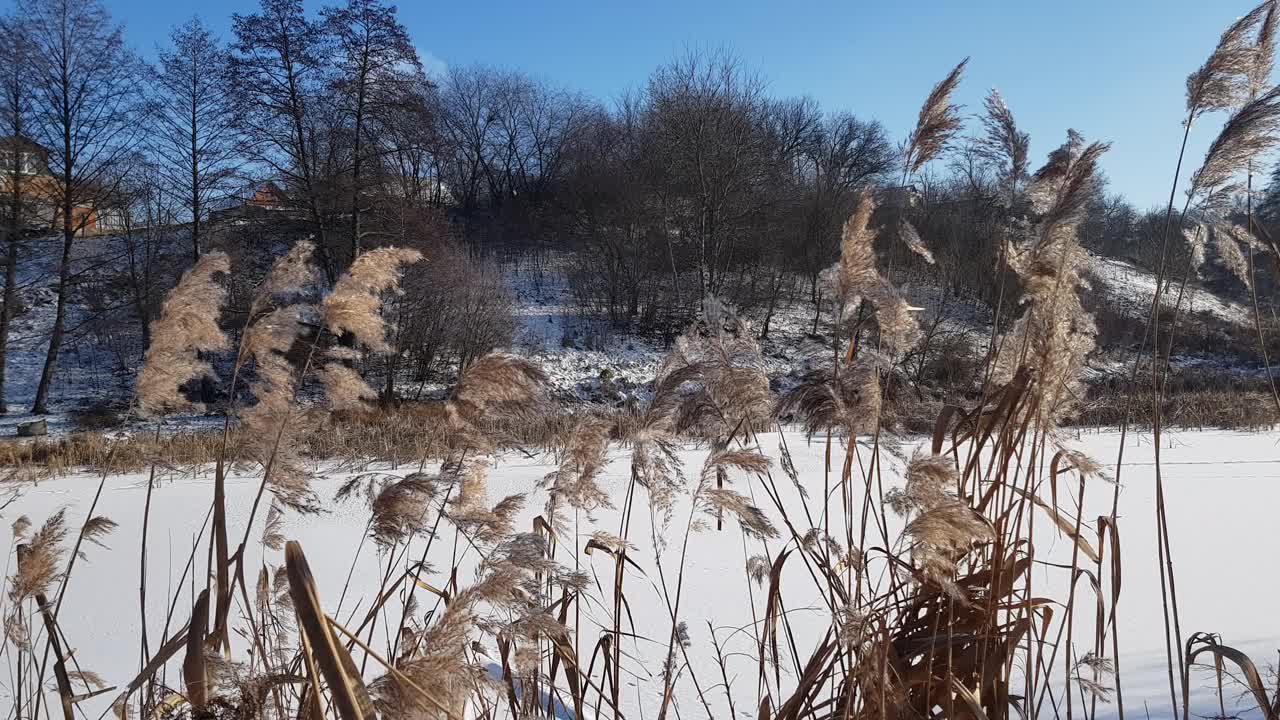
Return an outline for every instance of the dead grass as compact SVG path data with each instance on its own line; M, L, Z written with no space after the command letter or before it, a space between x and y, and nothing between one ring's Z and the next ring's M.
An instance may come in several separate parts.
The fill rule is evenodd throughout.
M35 480L86 471L116 474L144 471L153 464L170 467L211 463L216 457L219 444L217 434L208 432L181 432L156 438L145 434L116 437L99 432L75 432L53 440L39 439L31 441L8 438L0 442L0 466L9 480Z
M221 451L221 433L211 430L167 432L159 436L141 431L127 434L79 430L51 439L0 438L0 471L11 481L36 480L79 472L118 474L144 472L153 464L168 468L215 463ZM323 415L315 429L303 438L302 457L315 462L329 461L347 467L379 461L398 465L448 457L467 443L453 434L424 432L424 428L439 427L449 419L445 401L404 402L396 407L376 407ZM571 408L559 408L554 412L541 412L535 417L498 414L481 418L476 426L503 449L524 449L532 453L562 448L577 418ZM227 442L232 463L243 460L233 450L243 446L242 428L231 428Z

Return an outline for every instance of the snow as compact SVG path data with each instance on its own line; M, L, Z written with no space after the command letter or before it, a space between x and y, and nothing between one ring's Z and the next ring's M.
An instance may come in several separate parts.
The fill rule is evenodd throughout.
M584 311L568 285L568 256L549 252L538 262L509 262L504 271L516 302L515 351L534 358L547 373L553 386L578 399L616 404L644 394L644 386L652 381L667 349L657 339L630 333ZM813 335L813 304L804 300L788 298L779 304L769 321L769 332L762 345L763 370L781 388L788 387L814 367L831 361L830 341ZM757 330L763 326L764 308L751 308L742 314Z
M536 359L560 394L573 399L615 405L643 395L666 351L661 339L616 327L576 297L568 279L572 259L564 253L546 252L508 260L502 267L513 297L516 326L510 350ZM122 403L130 396L143 347L124 288L110 278L123 267L123 238L104 236L80 239L75 243L73 266L77 279L68 306L67 331L50 397L49 433L56 436L76 429L71 415L77 408L103 401ZM34 419L29 411L44 363L55 308L57 271L62 239L47 236L26 242L19 268L18 289L23 311L14 321L7 361L6 393L11 413L0 417L0 437L13 436L16 424ZM777 390L787 390L810 370L830 362L831 350L825 320L814 325L814 307L801 283L786 290L769 318L769 333L762 343L763 368ZM989 333L990 315L978 302L941 295L926 277L903 277L902 290L911 303L926 308L919 316L925 326L943 314L933 339L967 334L973 347L984 347ZM1091 264L1101 290L1139 318L1144 314L1156 285L1152 274L1121 260L1092 255ZM1192 283L1185 310L1204 311L1233 324L1249 323L1249 309ZM1259 375L1263 370L1226 357L1178 355L1170 360L1177 367L1205 367ZM1117 348L1102 348L1091 358L1092 378L1122 372L1129 363ZM438 396L448 385L438 379L425 383L404 378L398 383L403 397ZM87 296L99 286L115 288L106 309L91 307ZM741 312L757 329L763 327L765 309L751 306ZM173 424L195 426L201 418L187 418Z
M1161 446L1183 636L1211 630L1265 667L1280 646L1280 621L1272 610L1280 589L1280 577L1269 569L1275 550L1274 509L1280 501L1280 484L1273 482L1280 458L1273 435L1229 432L1164 433ZM126 683L138 669L138 546L146 476L108 476L96 512L120 522L106 549L91 546L72 576L60 622L81 666L102 673L110 684ZM713 630L725 659L736 707L741 715L753 717L756 698L753 621L763 611L764 589L749 584L743 571L745 556L767 551L759 541L745 539L732 523L723 530L699 533L691 540L680 614L689 625L689 658L717 717L730 717L710 635ZM1119 522L1123 552L1123 592L1119 606L1120 664L1126 710L1167 718L1169 706L1156 558L1151 436L1130 434L1120 481ZM210 503L212 482L207 468L198 473L167 475L154 490L148 565L148 623L154 648L159 643L169 598L178 594L177 624L194 596L192 587L173 587L200 532ZM624 642L624 711L628 717L652 717L662 695L661 668L671 621L662 593L648 512L636 513L629 535L639 570L627 575L626 590L638 637ZM362 504L329 504L321 516L287 518L285 536L300 541L312 564L325 608L343 621L357 609L352 597L338 602L368 517ZM6 523L25 513L36 523L64 506L78 525L93 498L99 478L79 474L27 487L18 502L2 511ZM492 502L511 493L528 493L528 502L515 527L527 529L546 499L537 482L553 468L550 460L513 453L499 457L487 488ZM783 570L784 599L802 656L819 638L825 611L801 562ZM570 541L581 549L593 529L619 531L619 511L602 510L561 530L559 561L580 567L605 589L613 586L612 561L602 555L564 552ZM790 431L761 438L762 449L773 458L784 440L814 504L822 499L824 442ZM259 480L235 474L227 485L232 538L237 538ZM675 579L688 500L676 508L660 561L667 583ZM1105 465L1114 465L1120 436L1109 432L1083 432L1073 442ZM583 603L582 645L587 649L611 623L607 603ZM382 569L367 542L355 565L352 586L370 594ZM616 457L600 481L620 508L627 490L628 468L625 457ZM1094 480L1086 494L1084 518L1095 518L1110 511L1113 485ZM443 532L430 553L436 573L423 578L439 587L449 566L455 536ZM1066 598L1064 571L1043 564L1036 572L1036 594ZM1035 556L1046 563L1070 563L1071 542L1041 536ZM1217 712L1207 675L1194 676L1193 715ZM686 673L675 697L686 717L704 714ZM319 466L315 487L326 500L348 475ZM1080 651L1093 647L1090 610L1078 613L1075 640ZM767 506L757 480L734 474L737 488ZM790 512L802 517L796 492L784 478L779 485ZM470 580L476 555L460 546L462 585ZM694 476L707 451L688 447L681 453ZM281 553L254 548L251 563L282 564ZM1095 599L1085 583L1078 584L1076 601L1091 609ZM1234 700L1242 717L1261 716L1229 691L1228 712ZM95 718L107 701L85 703L86 716ZM896 461L886 466L885 485L897 484ZM13 551L6 532L2 547L12 572ZM907 455L924 441L912 440L899 448ZM772 558L782 547L781 540L766 547ZM1113 716L1115 705L1101 705L1100 715ZM417 469L373 467L400 474ZM764 507L775 522L779 513Z
M1101 256L1091 256L1091 269L1102 282L1110 299L1128 307L1138 317L1145 317L1156 290L1156 278L1154 274L1119 259ZM1250 321L1251 311L1241 303L1221 297L1203 288L1198 281L1188 282L1186 295L1183 300L1182 310L1189 315L1199 312L1206 312L1219 319L1234 323L1245 323ZM1172 278L1173 287L1167 290L1163 303L1171 309L1176 302L1179 278Z
M132 372L142 351L138 332L100 333L93 320L102 320L109 312L97 317L84 301L82 290L101 278L111 263L120 261L120 239L106 236L78 239L74 245L72 269L76 285L68 302L65 322L66 332L50 394L51 416L47 416L51 434L66 431L72 426L66 414L90 401L128 397L133 385ZM20 314L13 321L6 358L5 394L11 413L0 417L0 436L13 435L13 425L35 418L27 412L34 399L45 360L56 311L58 267L62 251L61 237L34 238L22 246L17 276Z

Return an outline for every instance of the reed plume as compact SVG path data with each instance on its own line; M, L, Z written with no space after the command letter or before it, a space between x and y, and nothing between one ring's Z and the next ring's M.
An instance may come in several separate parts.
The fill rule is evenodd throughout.
M730 469L752 474L762 474L770 468L770 460L756 450L733 450L723 449L710 454L704 463L694 501L704 513L718 518L726 514L737 518L744 533L751 537L769 539L777 537L778 532L765 513L746 496L728 487L715 487L717 483L728 480Z
M528 604L521 601L521 586L533 573L549 570L551 566L545 558L545 545L540 537L528 534L511 536L489 554L478 570L479 581L462 589L449 599L436 622L417 635L396 663L398 670L374 680L370 685L370 692L381 716L406 720L443 717L442 707L461 717L463 703L476 688L483 672L470 664L468 657L474 635L485 632L497 632L510 624L497 626L481 613L487 608L491 612L508 611L527 618Z
M1228 120L1208 150L1200 168L1193 174L1189 194L1199 199L1212 190L1235 186L1231 181L1280 139L1280 87L1276 87L1244 104Z
M915 227L903 217L897 224L898 239L914 253L920 257L928 264L934 264L935 260L932 253L925 244Z
M227 273L230 267L229 258L222 252L213 252L201 256L167 295L160 316L151 325L151 341L138 374L136 395L139 411L147 417L180 410L203 411L203 405L189 400L181 391L181 386L194 379L206 377L216 380L216 374L210 364L200 358L199 353L220 351L228 348L228 338L219 326L218 319L226 297L226 288L215 279Z
M1012 112L999 92L993 88L988 93L984 101L985 112L981 119L985 134L978 139L977 147L982 156L997 166L1006 191L1010 196L1015 193L1019 182L1026 178L1028 172L1030 139L1029 134L1020 130L1017 125Z
M1037 172L1027 190L1034 211L1040 214L1031 239L1020 247L1013 247L1007 252L1009 265L1018 275L1023 286L1024 311L1000 345L995 362L996 378L1003 383L1012 381L1021 366L1028 365L1038 373L1036 391L1040 398L1040 423L1050 427L1070 414L1083 396L1080 377L1087 354L1093 350L1096 328L1092 316L1085 312L1078 291L1084 285L1080 273L1088 258L1079 244L1077 230L1080 213L1097 188L1097 163L1109 146L1105 143L1087 143L1081 135L1069 130L1067 141L1050 155L1044 167Z
M1274 0L1267 0L1231 25L1222 35L1215 49L1206 62L1188 77L1186 83L1186 104L1189 123L1208 112L1236 107L1245 100L1253 82L1260 74L1260 68L1270 63L1269 50L1259 54L1259 44L1249 36L1261 27L1261 34L1270 37L1274 32Z
M801 423L807 433L812 435L833 428L841 428L850 435L874 432L881 410L881 393L879 373L875 367L864 363L854 363L837 373L828 368L811 371L793 389L781 395L775 412L780 418L791 417Z
M371 250L360 255L324 299L322 305L323 323L327 330L337 337L349 335L372 352L385 353L392 350L386 339L386 324L381 312L382 294L397 288L402 272L402 266L417 262L423 257L418 251L404 248L385 247ZM358 373L343 362L354 359L354 353L348 347L329 351L329 360L318 373L331 405L338 410L358 410L366 407L366 401L378 396Z
M371 518L371 536L381 547L388 548L406 541L413 535L424 530L429 517L429 502L435 498L437 489L433 478L425 474L417 473L385 484L370 502Z
M331 408L340 411L362 410L368 406L368 401L376 398L377 394L356 370L339 362L327 362L316 372L325 389L326 397Z
M969 61L965 58L949 72L947 76L933 87L919 113L916 126L909 136L904 154L907 173L915 173L948 146L961 129L960 107L951 103L951 96L960 81L962 73Z
M880 276L876 266L874 247L875 232L869 226L875 207L875 201L870 193L863 192L858 195L856 209L843 225L840 248L840 260L836 268L836 287L839 298L851 300L868 292L878 285Z
M548 380L544 371L537 365L527 359L508 353L492 352L471 363L461 373L451 392L447 408L451 417L471 423L478 423L488 414L537 409L546 401Z
M1205 262L1206 239L1207 231L1205 223L1193 221L1183 232L1189 251L1192 270L1198 272Z
M949 490L955 487L957 475L953 461L948 457L917 452L911 458L904 473L905 482L903 487L891 489L885 496L885 501L888 507L898 514L904 517L936 507L950 500Z
M37 531L32 534L25 545L26 551L14 574L10 578L9 599L15 605L38 594L46 593L51 585L62 577L62 561L66 554L65 544L70 532L66 522L66 509L62 508L50 515Z
M911 306L898 290L887 282L883 282L871 297L876 309L876 319L879 330L880 350L894 356L902 354L914 347L920 337L920 329L914 313L922 308Z
M1280 18L1277 12L1277 0L1272 0L1259 7L1266 7L1264 15L1259 24L1254 46L1254 57L1246 74L1249 97L1256 97L1264 92L1274 66L1277 22Z
M326 328L337 337L349 333L360 343L376 353L390 350L385 337L385 322L380 314L381 294L396 287L402 272L402 266L417 262L423 257L419 251L405 248L386 247L368 251L360 255L352 264L349 270L335 284L333 289L325 298L322 304Z
M940 503L922 510L907 526L903 534L912 541L912 556L923 577L934 584L947 595L958 601L967 603L970 598L955 581L958 561L972 549L975 544L995 540L995 533L990 523L966 503L955 500Z
M907 464L904 486L890 491L885 498L885 505L902 516L911 518L903 533L912 543L912 554L922 576L953 598L967 603L968 598L954 580L958 560L976 543L995 539L994 529L984 519L954 493L958 483L958 474L953 460L946 456L916 453Z
M543 479L543 485L549 488L550 496L548 500L549 515L555 517L558 505L563 503L570 507L590 512L603 507L612 507L608 494L598 484L599 475L606 467L611 428L608 422L588 415L579 420L571 431L562 450L558 467Z
M672 354L683 364L698 368L698 381L688 384L676 417L676 431L709 440L748 435L769 425L773 402L757 336L748 323L731 307L711 296L704 300L704 333L692 329L677 338Z
M298 372L287 355L298 338L304 315L312 312L311 305L295 304L277 308L265 314L246 328L242 342L245 354L253 359L256 377L249 387L256 403L239 413L244 434L243 450L246 457L255 461L264 469L267 485L283 505L302 512L313 512L317 506L310 489L310 478L299 453L304 423L295 422L295 396Z
M677 491L683 487L685 480L682 461L678 456L677 417L688 396L695 391L703 376L702 366L674 353L669 353L658 367L648 398L642 402L629 404L613 416L614 431L622 444L631 446L630 461L632 476L648 495L650 504L661 513L664 521L669 521Z
M1247 244L1252 241L1243 229L1229 224L1216 225L1214 230L1215 246L1220 264L1247 287L1252 287L1252 280L1249 268L1249 262L1241 247L1242 243Z
M876 320L881 332L882 349L890 354L903 352L913 346L918 338L918 324L913 314L916 309L908 304L897 289L878 271L874 249L876 233L869 225L876 204L869 193L861 192L853 215L846 221L842 233L840 258L832 273L838 300L838 322L848 324L854 320L853 314L864 299L874 306Z
M270 270L255 294L250 310L250 322L260 312L272 304L287 304L294 301L316 281L316 270L313 260L316 245L308 239L294 243L286 253L275 260Z

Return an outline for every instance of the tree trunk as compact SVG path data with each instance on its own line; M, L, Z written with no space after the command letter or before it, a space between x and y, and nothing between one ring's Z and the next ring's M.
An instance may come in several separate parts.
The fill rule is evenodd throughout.
M782 285L782 271L778 271L776 275L770 272L771 288L764 318L762 324L759 340L763 342L767 339L770 328L771 321L775 313Z
M351 205L351 259L353 263L360 255L362 250L361 243L362 237L361 218L362 142L367 73L362 68L360 76L356 103L353 142L352 188Z
M59 270L59 280L57 288L57 298L54 324L52 329L45 363L43 367L32 410L33 414L48 414L48 397L52 383L58 355L64 336L67 298L70 275L71 256L74 237L74 229L71 218L71 205L69 200L64 202L63 249Z
M192 223L191 228L193 256L193 262L198 261L201 253L201 216L202 210L200 196L201 185L200 178L198 135L197 130L198 110L193 93L191 113L191 131L190 135L191 155L191 201Z
M6 246L5 281L3 295L3 305L0 309L0 414L8 411L5 391L8 339L17 296L16 289L16 268L18 260L18 249L22 231L22 220L21 176L17 169L17 155L15 151L15 160L10 176L10 195L9 222L6 235ZM14 137L21 137L20 124Z

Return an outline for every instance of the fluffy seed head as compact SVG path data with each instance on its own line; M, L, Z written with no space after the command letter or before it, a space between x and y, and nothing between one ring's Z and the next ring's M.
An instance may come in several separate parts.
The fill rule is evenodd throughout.
M1247 97L1254 79L1262 75L1261 69L1270 64L1269 50L1258 51L1264 46L1270 46L1270 38L1274 33L1274 0L1266 0L1249 13L1232 24L1222 35L1215 49L1207 61L1187 78L1187 110L1192 120L1208 112L1234 107Z
M151 342L138 375L137 390L138 407L144 415L153 416L177 410L203 411L203 407L186 399L178 388L197 377L215 377L212 365L198 358L198 353L224 350L228 345L228 339L217 323L226 295L226 288L215 280L215 276L226 273L230 269L229 258L222 252L204 254L184 275L165 300L160 316L151 326Z
M1194 173L1188 193L1197 199L1214 190L1230 186L1234 178L1274 146L1280 138L1280 87L1276 87L1244 105L1230 117L1207 152L1202 166Z
M423 257L418 251L405 248L386 247L367 251L354 261L346 274L339 279L323 303L325 325L335 336L350 333L363 345L376 352L386 352L390 350L385 338L385 325L380 312L380 295L396 287L401 275L401 267L418 261Z
M962 61L941 81L932 89L919 113L917 124L908 139L905 155L909 172L915 172L937 156L951 142L962 127L960 107L951 103L951 95L958 85L969 58L967 58Z

